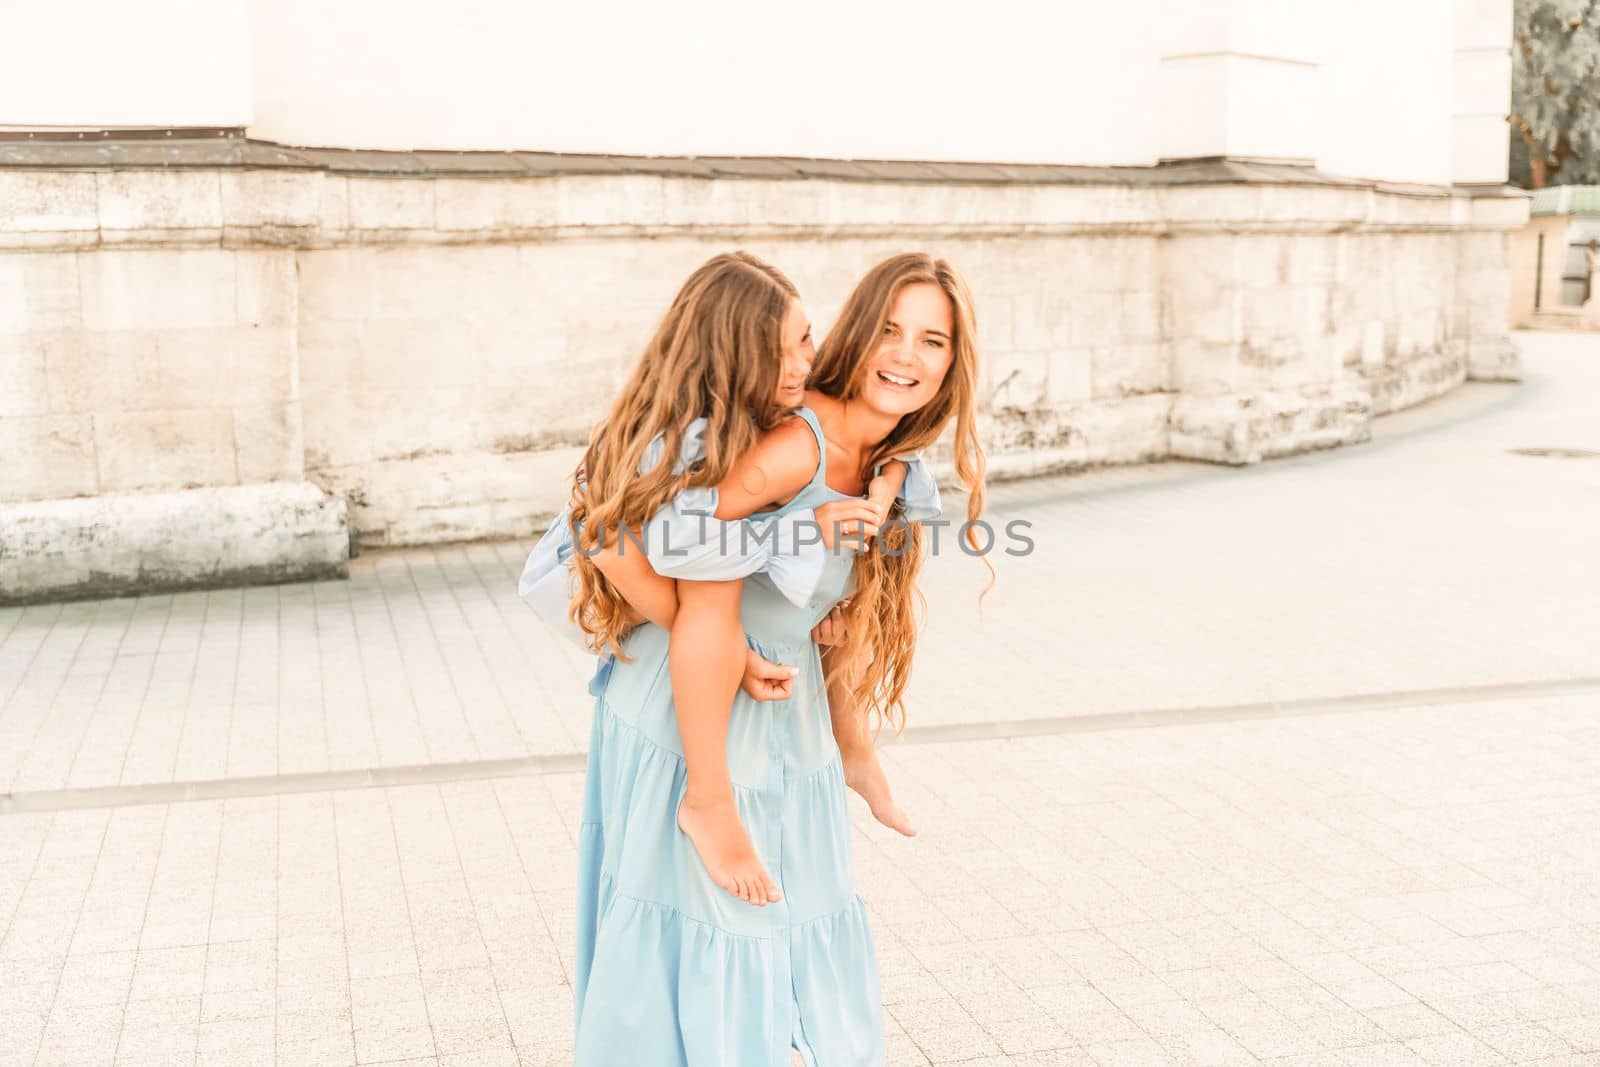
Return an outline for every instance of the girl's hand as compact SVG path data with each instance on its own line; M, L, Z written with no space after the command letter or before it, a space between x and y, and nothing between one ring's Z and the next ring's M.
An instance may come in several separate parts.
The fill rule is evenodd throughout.
M754 650L747 648L745 671L740 684L744 692L757 701L787 700L793 695L793 679L797 672L797 667L775 664L767 660Z
M865 551L868 542L877 532L882 519L877 506L865 499L850 498L820 505L814 509L824 547L834 551L837 545L847 544L859 551Z
M843 609L847 602L843 601L833 607L829 613L812 629L812 636L815 643L824 646L837 646L843 644L847 635L846 621Z
M903 487L909 468L904 460L894 459L885 464L881 472L868 483L867 498L878 510L878 521L880 525L887 521L892 507Z

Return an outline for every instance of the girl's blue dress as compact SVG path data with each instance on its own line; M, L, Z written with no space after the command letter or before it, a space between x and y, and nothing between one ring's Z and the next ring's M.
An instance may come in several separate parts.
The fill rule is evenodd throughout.
M823 457L811 482L786 506L739 523L715 520L716 489L685 489L646 529L645 548L654 568L669 577L708 580L745 579L741 610L747 644L771 661L799 666L790 700L757 703L740 690L732 707L727 750L739 813L784 900L756 909L714 885L675 819L686 777L668 675L668 632L649 623L635 628L623 642L631 663L604 657L590 688L596 697L579 842L576 1063L581 1067L788 1067L791 1047L812 1067L883 1064L884 1047L876 957L866 911L852 884L850 828L840 756L832 734L820 659L809 632L852 586L854 551L831 552L812 542L813 507L847 496L825 485L826 443L813 411L800 407ZM518 589L550 622L576 633L566 616L571 534L564 511L530 555ZM939 514L937 487L921 458L910 456L901 500L907 520L925 521ZM704 418L688 427L678 470L703 456ZM659 437L640 464L647 471L661 460Z

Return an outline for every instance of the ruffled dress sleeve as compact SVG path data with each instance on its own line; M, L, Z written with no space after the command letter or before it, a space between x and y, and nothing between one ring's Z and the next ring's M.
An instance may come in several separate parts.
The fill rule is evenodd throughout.
M518 583L518 593L542 619L587 652L583 632L570 618L569 610L572 591L568 563L575 551L570 526L571 508L569 503L552 522L527 559Z

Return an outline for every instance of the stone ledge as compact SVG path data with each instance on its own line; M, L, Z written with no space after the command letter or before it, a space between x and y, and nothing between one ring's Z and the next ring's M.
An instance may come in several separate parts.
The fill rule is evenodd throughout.
M350 548L346 502L307 482L276 482L242 486L0 504L0 606L195 588L275 583L346 576Z
M523 537L547 524L563 507L571 474L582 456L582 447L563 446L503 454L466 451L402 461L377 460L338 467L309 468L306 475L342 500L350 500L349 527L361 547L431 544L488 538Z
M526 151L384 150L289 146L246 137L239 128L57 132L20 131L0 134L0 167L70 170L173 169L234 167L256 169L313 170L339 174L402 177L497 177L579 175L664 175L710 179L838 180L860 182L918 182L998 185L1039 184L1162 186L1198 184L1278 184L1370 188L1399 195L1433 197L1452 195L1449 187L1416 183L1397 183L1328 175L1308 166L1224 157L1164 161L1154 166L1106 166L779 157L687 156L637 156Z
M864 183L824 178L805 183L760 176L729 185L671 175L513 175L490 178L347 175L323 171L201 170L95 172L0 167L0 249L31 251L155 248L287 249L540 243L572 238L618 240L689 236L732 241L875 237L917 240L1060 236L1298 235L1510 232L1526 220L1526 200L1404 195L1373 186L1233 184L1139 185L1021 183L986 185L956 182Z
M1437 349L1407 357L1397 357L1391 362L1374 366L1360 366L1355 369L1357 380L1369 391L1373 415L1378 416L1415 406L1448 392L1463 382L1467 375L1465 341L1451 341Z
M1201 460L1230 465L1254 464L1268 458L1368 441L1371 435L1372 401L1367 390L1342 382L1336 384L1272 390L1249 394L1181 395L1174 402L1171 418L1171 455L1175 458Z

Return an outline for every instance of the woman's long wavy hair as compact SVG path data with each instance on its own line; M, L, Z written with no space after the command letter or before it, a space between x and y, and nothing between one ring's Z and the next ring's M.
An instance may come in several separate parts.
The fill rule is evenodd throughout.
M779 270L746 252L717 255L696 270L683 285L604 419L593 429L587 450L576 471L571 523L577 551L573 558L577 580L570 611L594 652L612 651L627 662L619 640L627 628L626 603L593 563L602 534L612 543L623 526L640 527L677 493L689 486L715 486L725 477L734 459L755 445L759 436L777 425L786 412L775 400L783 355L782 322L798 290ZM706 416L705 459L681 473L673 473L688 421ZM644 452L657 433L665 436L662 458L652 470L638 471Z
M977 521L984 505L986 460L976 430L978 367L973 303L965 280L949 262L919 253L906 253L881 261L859 282L819 350L809 381L811 387L846 403L860 395L886 327L896 295L908 284L936 284L950 301L953 325L951 363L935 399L901 418L893 431L866 456L867 470L884 458L933 446L954 418L952 449L955 473L967 491L967 522ZM886 524L873 546L856 558L856 588L846 613L847 638L842 655L830 659L830 678L841 672L863 723L875 732L888 723L898 735L905 725L904 697L925 599L915 583L926 553L921 527L901 521ZM963 534L975 552L983 552L976 531L969 524Z

